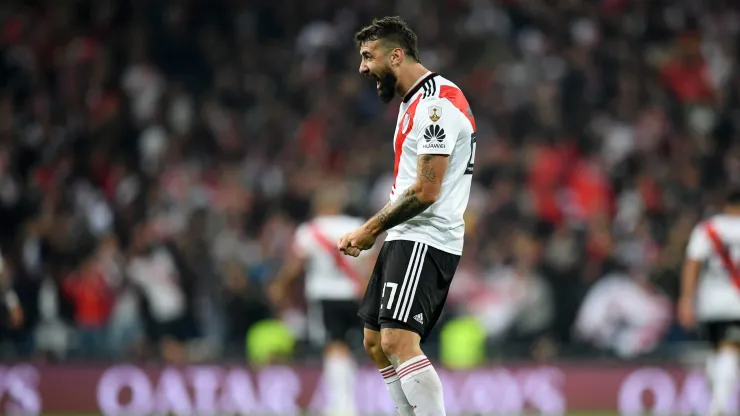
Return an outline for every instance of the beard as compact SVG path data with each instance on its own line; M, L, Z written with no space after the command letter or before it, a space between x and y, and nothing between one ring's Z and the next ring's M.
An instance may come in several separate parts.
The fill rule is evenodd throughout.
M378 97L382 103L388 103L393 100L396 90L397 79L394 74L390 71L387 72L377 77L379 84L377 88Z

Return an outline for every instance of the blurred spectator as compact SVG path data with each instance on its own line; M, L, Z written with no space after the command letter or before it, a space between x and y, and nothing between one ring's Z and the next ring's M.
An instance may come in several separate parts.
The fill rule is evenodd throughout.
M460 312L477 317L489 338L499 341L506 338L533 339L546 331L552 322L554 310L551 290L548 283L536 270L539 254L539 246L529 234L519 233L513 237L512 258L507 264L495 265L484 274L483 279L479 281L475 275L462 274L455 281L450 300L452 304L459 302Z
M578 337L589 342L598 347L611 350L621 357L630 358L653 351L660 342L670 323L673 308L671 302L651 285L643 280L644 276L631 275L624 273L612 273L601 278L589 291L581 306L575 328Z
M232 261L225 264L224 274L225 278L225 283L223 287L225 311L227 316L238 317L238 319L231 319L227 334L227 339L231 345L239 345L243 343L248 330L256 323L268 319L272 316L267 300L251 280L242 265L236 261Z
M111 293L115 295L114 303L111 307L110 316L107 327L107 352L113 356L124 357L136 353L141 347L143 328L143 320L141 313L139 293L131 282L126 273L124 256L120 249L119 242L114 236L110 235L102 239L97 250L96 257L97 265Z
M83 260L79 268L69 276L65 278L63 289L64 293L71 299L75 309L74 316L78 334L78 344L81 354L87 357L102 354L108 346L107 339L107 324L113 304L113 295L104 275L104 271L98 265L95 256L89 256Z
M182 276L171 250L156 239L152 226L146 222L137 226L133 232L131 252L127 267L127 272L133 284L137 286L143 295L149 338L158 345L159 351L164 359L177 362L185 360L185 347L183 343L191 337L192 333L187 317L187 299L182 283Z
M3 317L2 322L2 326L11 329L19 328L23 323L24 318L22 309L17 295L13 289L12 284L12 270L6 264L0 251L0 294L2 294L2 301L0 303L3 307L0 311L0 316Z

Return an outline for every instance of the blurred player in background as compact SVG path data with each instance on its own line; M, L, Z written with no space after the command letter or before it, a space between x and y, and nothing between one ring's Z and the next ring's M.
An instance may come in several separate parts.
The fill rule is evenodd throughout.
M371 253L366 253L359 258L345 257L335 249L338 238L362 225L365 220L341 214L344 207L343 192L337 187L325 186L313 200L314 218L300 225L296 230L292 256L286 256L289 260L278 273L270 289L272 300L279 305L285 302L290 287L305 271L305 290L310 316L315 312L320 315L326 340L324 351L324 376L329 390L330 400L327 416L353 416L357 414L355 399L355 364L348 346L348 335L359 323L356 314L371 268Z
M728 195L724 212L698 224L693 231L688 245L682 277L681 295L678 307L678 317L681 324L688 329L693 328L698 320L702 330L714 347L714 353L707 361L706 370L712 394L709 414L713 416L724 414L734 394L740 363L740 190L735 190Z
M467 206L471 187L475 150L475 122L466 98L455 84L425 68L420 61L416 36L399 16L377 19L355 35L361 58L360 73L374 80L380 100L388 104L397 94L402 97L394 139L394 180L389 203L367 222L338 241L338 249L347 255L355 256L372 247L380 233L388 232L371 277L359 313L365 322L364 345L380 371L400 414L405 415L444 416L445 412L442 387L438 374L420 348L420 342L427 337L439 318L462 253L465 227L463 216Z

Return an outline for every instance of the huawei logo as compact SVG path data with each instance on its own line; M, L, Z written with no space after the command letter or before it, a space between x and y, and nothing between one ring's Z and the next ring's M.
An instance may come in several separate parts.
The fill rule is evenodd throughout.
M438 142L442 142L446 136L443 128L438 125L434 124L427 127L424 133L424 138L427 143L431 142L434 138Z

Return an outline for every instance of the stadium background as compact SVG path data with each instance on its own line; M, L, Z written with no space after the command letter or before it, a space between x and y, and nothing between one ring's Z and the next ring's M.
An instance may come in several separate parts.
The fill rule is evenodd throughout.
M467 214L466 247L442 324L425 349L449 369L442 370L452 414L531 412L557 415L577 410L636 411L643 405L674 414L703 410L708 398L698 363L703 347L674 323L673 309L683 251L693 222L719 209L724 190L740 181L738 34L740 30L740 4L729 0L435 0L327 0L37 1L5 0L0 5L0 239L3 289L16 292L20 306L4 316L0 339L0 404L5 412L110 412L122 406L135 413L192 411L293 414L295 406L320 408L317 367L319 351L298 287L289 308L270 304L269 283L290 247L293 228L310 214L311 198L323 185L343 188L353 213L368 216L385 204L390 183L395 105L381 105L372 86L356 74L359 61L351 35L374 16L401 14L417 32L424 64L458 83L471 103L479 130L474 188ZM367 375L362 402L368 412L388 412L380 377ZM153 255L164 246L175 260L160 264L155 277L130 266L136 259ZM159 325L161 314L178 317L176 327ZM162 340L162 331L180 334L185 342Z

